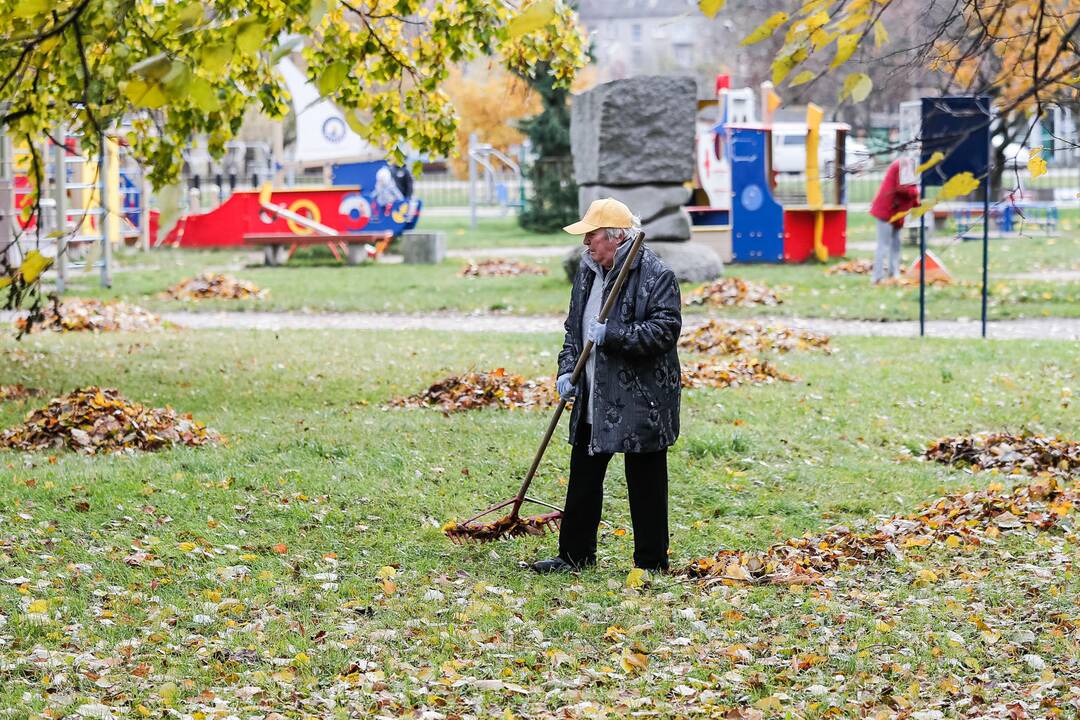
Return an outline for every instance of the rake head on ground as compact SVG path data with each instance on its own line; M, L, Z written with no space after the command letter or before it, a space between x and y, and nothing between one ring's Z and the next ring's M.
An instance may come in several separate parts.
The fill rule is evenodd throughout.
M561 510L544 514L522 517L512 512L492 522L480 523L475 519L462 523L450 522L443 526L444 532L454 544L463 544L467 542L478 542L483 543L526 535L543 535L546 531L557 532L562 516Z

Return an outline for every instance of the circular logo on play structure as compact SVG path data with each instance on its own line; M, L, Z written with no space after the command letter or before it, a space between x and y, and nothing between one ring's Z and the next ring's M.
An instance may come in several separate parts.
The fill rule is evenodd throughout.
M330 117L325 120L322 126L322 133L327 141L334 143L339 143L344 139L346 132L346 126L344 120L339 117Z
M744 209L751 212L758 210L763 205L763 194L761 188L755 184L750 184L744 188L740 196L740 202Z

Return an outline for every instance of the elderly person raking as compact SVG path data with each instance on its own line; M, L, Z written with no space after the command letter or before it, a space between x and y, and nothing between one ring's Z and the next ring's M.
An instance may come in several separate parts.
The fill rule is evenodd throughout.
M597 532L601 518L604 476L613 454L623 452L634 536L634 565L640 568L658 572L668 568L668 489L667 448L674 443L679 434L680 368L676 347L682 324L679 285L672 270L644 245L633 260L624 286L605 324L597 321L599 312L636 236L641 232L640 223L627 206L611 198L594 201L581 221L564 228L569 234L584 235L581 264L573 283L557 382L559 395L575 398L568 437L572 446L569 481L560 532L558 557L534 562L531 568L540 573L569 571L596 564ZM577 387L570 384L573 367L589 338L596 344Z

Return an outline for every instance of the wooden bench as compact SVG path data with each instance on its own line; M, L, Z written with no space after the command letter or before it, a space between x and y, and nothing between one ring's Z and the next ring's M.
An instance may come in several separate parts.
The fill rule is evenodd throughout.
M377 233L362 233L335 235L298 235L285 233L245 234L243 238L244 245L263 247L265 264L271 266L283 265L293 255L298 247L325 244L337 260L341 261L343 255L349 265L355 265L382 254L395 238L390 230ZM369 245L374 247L374 254L370 255L367 249Z

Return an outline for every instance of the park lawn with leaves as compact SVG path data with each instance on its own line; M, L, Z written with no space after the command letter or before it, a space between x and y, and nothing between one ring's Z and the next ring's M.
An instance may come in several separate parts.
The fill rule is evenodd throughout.
M700 586L674 577L627 583L633 541L620 462L613 462L597 567L575 576L534 577L517 563L556 552L554 536L463 548L450 545L438 527L512 493L529 462L548 415L514 410L459 413L384 408L386 399L414 392L451 372L499 367L530 377L553 372L558 335L178 331L97 335L44 335L0 340L7 381L58 393L89 384L115 386L135 401L191 412L228 437L224 446L124 456L0 453L0 706L31 715L99 717L263 715L267 717L621 717L631 713L748 717L892 714L905 710L1021 716L1077 712L1076 534L1003 533L996 545L913 548L901 560L838 571L819 587ZM755 547L840 523L856 526L962 489L1026 482L1025 478L966 473L915 458L928 442L944 435L999 429L1075 433L1078 348L1070 343L835 338L835 355L796 352L769 358L801 379L798 383L684 393L683 436L670 453L674 567L724 547ZM538 496L558 502L564 490L569 448L555 442L533 486ZM14 425L40 398L0 404L0 427Z
M305 251L283 268L263 267L258 255L246 252L157 250L148 255L123 254L110 291L99 288L95 273L74 273L70 293L93 297L115 297L157 310L217 311L221 310L407 312L499 312L522 314L564 314L570 291L558 257L528 258L529 262L549 269L548 276L485 278L458 277L467 260L453 257L436 266L391 264L348 267L336 262L324 247ZM881 320L915 319L918 315L918 287L872 287L867 276L827 276L822 265L812 262L799 265L730 265L727 274L779 288L784 304L749 308L687 308L688 317L721 313L735 317L769 315ZM1078 270L1080 233L1047 238L1031 236L992 240L990 252L990 319L1080 317L1080 281L1017 279L1008 275L1049 270ZM931 319L979 318L980 314L981 243L956 241L933 249L962 284L927 289L928 315ZM206 270L226 271L270 290L268 299L185 303L160 299L156 294L173 283ZM460 241L461 248L496 242L504 230L508 243L531 237L561 239L557 236L532 236L502 222L483 222L480 230ZM912 246L904 246L904 257L909 263L917 252ZM851 250L850 257L870 257L866 251ZM506 256L513 256L513 248L525 245L507 245ZM697 285L683 284L684 296Z

